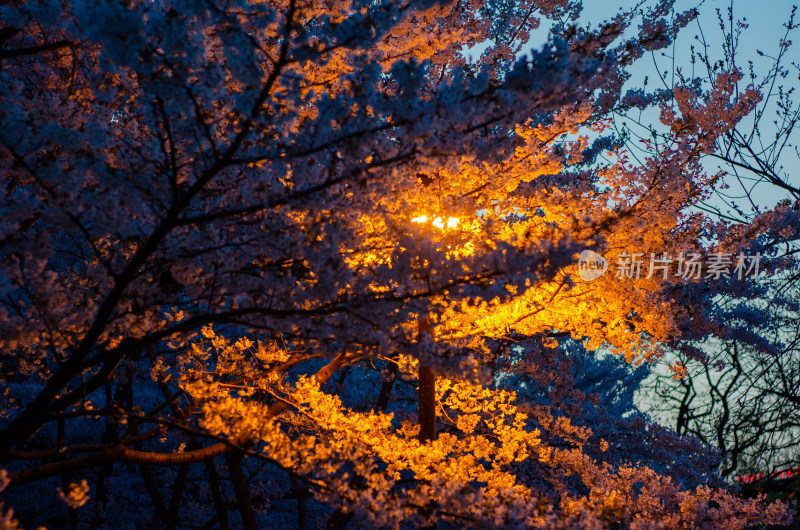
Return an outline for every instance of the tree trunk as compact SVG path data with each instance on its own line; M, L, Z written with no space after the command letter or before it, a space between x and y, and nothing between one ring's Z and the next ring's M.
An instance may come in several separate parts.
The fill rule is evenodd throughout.
M237 504L242 518L242 527L246 530L258 530L256 519L252 504L249 487L241 465L242 455L237 451L225 452L225 455L237 500Z
M433 370L430 366L420 363L419 368L418 409L418 418L420 426L419 439L422 444L432 440L436 439L436 403L435 376ZM427 317L420 320L418 324L419 337L422 338L424 333L434 338L433 329Z

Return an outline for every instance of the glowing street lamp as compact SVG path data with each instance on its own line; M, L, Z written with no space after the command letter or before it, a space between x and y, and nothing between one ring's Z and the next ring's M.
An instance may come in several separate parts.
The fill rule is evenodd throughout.
M418 420L420 425L419 442L424 443L436 439L436 378L431 366L419 363L418 409ZM422 224L429 223L441 230L454 229L459 225L459 219L454 217L446 218L439 216L432 219L424 214L411 219L412 223ZM434 330L429 318L425 316L418 321L418 336L422 337L424 332L435 340Z
M444 218L440 216L432 219L431 224L436 227L443 230L445 229L445 222ZM446 229L453 229L457 227L459 222L459 219L455 217L448 217L446 221ZM427 216L423 215L411 219L412 222L422 224L426 223L431 219Z

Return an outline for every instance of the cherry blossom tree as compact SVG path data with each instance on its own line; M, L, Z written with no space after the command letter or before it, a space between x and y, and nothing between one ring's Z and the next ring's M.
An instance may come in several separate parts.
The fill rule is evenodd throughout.
M716 140L716 149L703 154L706 167L718 167L726 172L715 185L714 195L696 206L720 220L712 238L725 248L746 246L748 254L762 253L766 264L782 264L782 273L766 275L757 280L763 295L753 300L742 300L735 289L717 298L717 306L730 320L742 323L748 332L697 344L711 362L694 363L679 351L674 353L687 367L686 377L677 380L665 371L658 371L644 386L651 397L646 406L681 433L690 433L718 448L725 460L719 473L732 481L737 475L761 475L758 486L777 478L773 473L798 466L797 405L797 270L785 266L797 252L798 187L793 172L800 160L795 144L800 113L796 101L798 66L792 62L792 40L797 31L796 9L787 9L774 42L764 41L754 55L744 48L745 38L754 31L739 17L735 7L717 12L718 28L699 27L691 63L697 67L698 82L712 83L719 71L738 65L747 65L747 82L755 85L763 95L752 113ZM655 127L648 127L646 138L662 135ZM754 334L760 337L760 345L740 337ZM723 43L717 55L713 54L712 41Z
M230 527L231 497L244 528L256 528L282 490L294 504L297 525L342 526L354 517L371 526L448 523L478 526L680 525L736 528L788 520L786 506L739 499L712 484L711 469L676 472L669 465L679 448L705 449L637 420L606 413L618 423L608 433L591 421L590 403L601 411L602 399L571 377L568 337L592 350L604 345L632 365L659 360L667 346L693 352L692 340L738 332L715 310L715 295L735 288L742 298L760 295L753 283L612 273L591 282L578 280L577 255L589 247L615 264L634 254L665 257L665 253L706 254L716 249L703 241L714 223L689 209L710 194L719 176L705 170L699 158L760 101L757 86L741 87L742 71L720 70L708 91L687 82L670 93L623 90L629 66L644 54L667 46L696 13L675 13L669 0L617 14L596 26L579 26L580 2L558 1L378 1L74 2L12 2L2 9L0 64L2 198L0 224L0 342L4 409L0 418L0 463L7 468L8 491L53 496L70 508L66 519L34 509L25 516L78 525L82 516L102 525L106 506L149 504L158 523L173 528L187 509L199 525ZM645 158L634 159L610 127L610 113L655 106L672 134ZM651 434L631 446L617 435L628 428ZM481 43L489 46L472 62L463 50ZM545 32L545 44L526 50L532 35ZM521 374L517 386L502 383L511 374ZM142 517L117 511L120 521Z

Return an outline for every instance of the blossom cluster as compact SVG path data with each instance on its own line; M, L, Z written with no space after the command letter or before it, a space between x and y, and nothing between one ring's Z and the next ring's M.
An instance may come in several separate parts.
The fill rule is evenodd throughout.
M688 487L640 462L635 467L623 461L611 466L607 458L621 449L613 431L602 434L556 412L558 408L538 405L513 390L440 376L436 386L436 402L441 414L438 438L424 444L418 440L419 427L406 412L358 411L311 376L292 381L273 369L282 349L243 338L236 340L223 337L209 326L180 363L182 388L195 399L201 412L199 426L236 443L246 443L291 472L305 477L316 500L351 513L372 526L390 527L469 521L469 527L550 528L584 528L588 526L631 525L644 519L655 527L703 527L743 528L758 518L778 523L787 520L786 507L780 503L762 506L763 498L742 500L726 492L704 486ZM589 402L598 397L580 393L568 381L569 361L553 362L554 350L543 348L531 376L549 380L551 398L567 406L574 397ZM402 354L395 359L398 379L413 383L418 375L419 361ZM267 406L254 402L251 397L260 391L292 406L283 414L270 420ZM211 359L226 359L226 375L209 371ZM263 358L267 364L256 370L253 357ZM222 383L227 376L235 377L237 385ZM712 500L719 508L707 509ZM257 351L272 351L266 357Z

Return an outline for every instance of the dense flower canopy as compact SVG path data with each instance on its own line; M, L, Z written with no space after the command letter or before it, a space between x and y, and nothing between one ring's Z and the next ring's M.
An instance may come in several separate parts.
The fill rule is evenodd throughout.
M578 279L577 254L589 247L613 262L626 255L756 253L762 250L750 238L690 209L709 194L720 175L706 172L700 158L760 100L737 69L720 72L707 90L687 82L670 92L623 91L628 67L645 53L664 48L696 13L675 13L669 0L619 14L599 25L581 27L579 2L559 1L354 1L58 2L12 2L3 8L0 32L0 169L0 383L8 404L0 416L0 463L9 470L10 488L63 486L59 494L74 511L86 503L87 476L94 465L98 507L109 501L120 463L139 465L142 485L165 524L174 526L188 476L207 473L208 517L227 528L226 486L217 469L223 456L244 527L258 520L242 469L256 482L263 462L287 474L303 521L307 496L334 528L355 515L366 524L388 526L449 521L455 524L533 526L609 524L731 527L786 519L786 508L708 488L712 471L680 472L668 465L685 448L706 451L666 432L659 437L643 419L624 418L566 374L586 348L606 347L633 364L661 359L665 346L690 350L692 339L746 335L746 317L731 319L713 303L717 294L734 291L744 299L758 297L757 288L744 277L670 279L609 274L590 283ZM643 157L633 157L611 126L611 115L652 106L670 137ZM636 428L653 436L626 453L627 443L592 426L592 414L606 415L619 431ZM170 504L160 494L150 466L178 466ZM417 388L419 404L403 404L401 384ZM467 60L464 48L489 43L476 61ZM536 31L549 35L542 47L525 48ZM423 410L441 432L424 435Z

